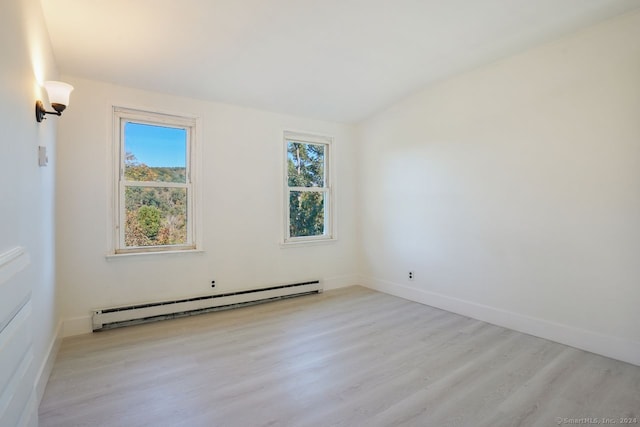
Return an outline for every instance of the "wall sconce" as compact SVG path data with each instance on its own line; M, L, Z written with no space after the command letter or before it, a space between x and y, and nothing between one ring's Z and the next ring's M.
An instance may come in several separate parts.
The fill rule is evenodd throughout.
M35 113L37 122L42 122L46 114L51 114L61 116L66 107L68 106L70 94L74 87L66 83L57 81L46 81L43 85L48 94L48 97L52 107L56 111L46 111L41 100L36 100Z

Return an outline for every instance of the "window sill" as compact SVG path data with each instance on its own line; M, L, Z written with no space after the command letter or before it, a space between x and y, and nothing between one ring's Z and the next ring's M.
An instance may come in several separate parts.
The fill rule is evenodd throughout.
M329 238L325 239L321 239L309 240L297 241L281 242L280 247L284 249L286 248L303 247L309 246L324 245L336 243L338 239L336 238Z
M105 257L107 260L132 257L147 256L169 255L184 254L200 254L206 252L201 249L187 249L185 250L156 251L142 252L118 253L111 253L106 255Z

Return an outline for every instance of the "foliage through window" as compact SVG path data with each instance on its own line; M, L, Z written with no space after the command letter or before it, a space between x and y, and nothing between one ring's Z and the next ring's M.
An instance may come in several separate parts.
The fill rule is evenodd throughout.
M119 137L118 174L117 244L116 253L143 252L171 250L194 249L193 196L191 177L191 155L196 121L192 119L115 108L116 125Z
M286 132L285 136L286 152L286 221L285 242L308 241L333 238L331 215L331 193L329 167L330 138L295 134Z

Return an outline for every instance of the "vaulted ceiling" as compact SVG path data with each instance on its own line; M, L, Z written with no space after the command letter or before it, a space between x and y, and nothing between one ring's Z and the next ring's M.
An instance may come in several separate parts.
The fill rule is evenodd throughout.
M581 28L640 7L638 0L41 0L59 70L64 74L115 83L136 88L341 122L356 122L382 109L419 88L449 76L490 62L573 32Z

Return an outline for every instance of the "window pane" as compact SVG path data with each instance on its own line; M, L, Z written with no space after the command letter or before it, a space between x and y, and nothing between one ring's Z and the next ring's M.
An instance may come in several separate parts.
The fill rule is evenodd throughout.
M324 220L325 216L325 192L291 191L289 200L290 228L290 237L320 236L325 234Z
M175 128L129 122L124 123L125 178L130 181L181 182L186 183L186 163L187 131L183 128Z
M287 145L288 149L287 159L288 163L288 185L291 187L325 187L325 145L320 144L300 143L301 142L288 141Z
M125 212L126 216L125 229L125 243L126 247L137 246L177 245L187 243L187 188L147 187L127 186L125 190Z

